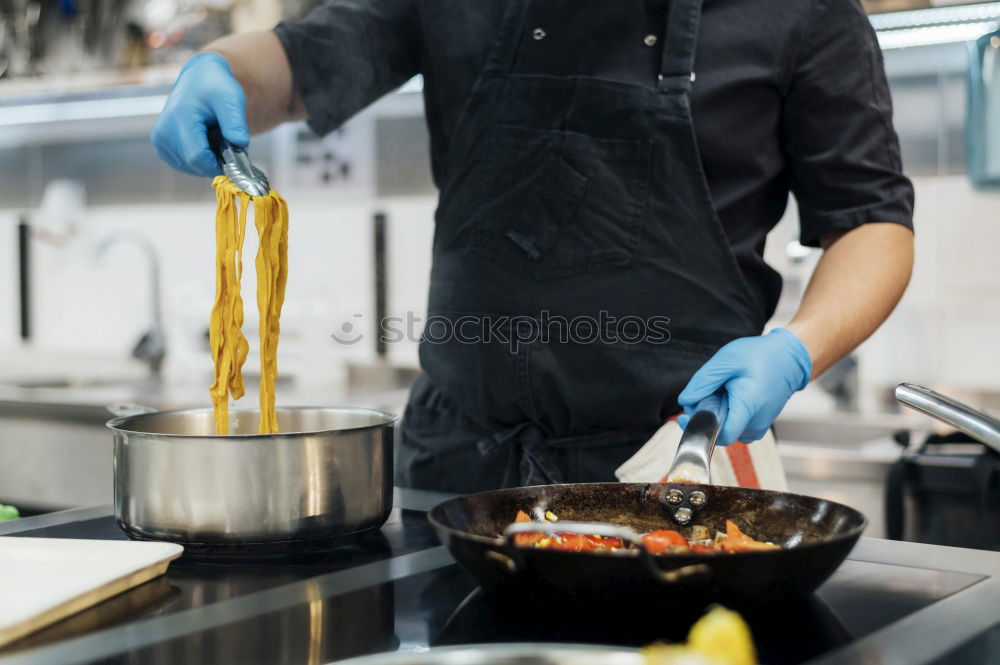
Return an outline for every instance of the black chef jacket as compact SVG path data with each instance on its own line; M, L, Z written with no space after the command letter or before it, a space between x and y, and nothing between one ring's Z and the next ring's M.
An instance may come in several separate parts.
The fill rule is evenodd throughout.
M890 97L876 37L858 0L705 0L696 55L692 102L696 138L711 194L734 254L756 296L764 320L771 317L781 292L781 277L762 260L766 235L783 215L790 190L798 202L802 244L817 246L824 235L873 222L893 222L912 228L913 190L901 168L898 141L892 126ZM309 125L319 134L330 132L367 104L422 72L435 180L441 183L452 131L495 38L504 0L331 0L299 20L282 22L275 29L291 64L295 88L305 104ZM545 36L524 41L514 68L568 77L578 73L654 87L660 60L667 0L535 0L528 12L526 32ZM622 2L633 6L630 12L621 11Z

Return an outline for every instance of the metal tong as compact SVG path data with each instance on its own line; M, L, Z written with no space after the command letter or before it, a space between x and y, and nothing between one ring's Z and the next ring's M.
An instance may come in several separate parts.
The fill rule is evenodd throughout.
M237 188L253 197L266 196L271 191L268 180L264 173L252 163L245 149L234 145L224 138L218 126L208 128L208 140L211 149L216 156L222 171L234 184Z
M710 467L712 454L728 408L727 394L722 391L702 400L686 426L665 482L672 483L698 485L709 485L711 481ZM685 525L691 521L695 512L707 503L707 495L697 487L689 491L673 488L666 492L666 503L671 507L673 519L680 524Z

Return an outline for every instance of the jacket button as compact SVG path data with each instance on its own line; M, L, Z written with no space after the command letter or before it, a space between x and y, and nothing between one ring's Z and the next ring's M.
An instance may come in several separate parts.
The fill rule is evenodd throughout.
M541 40L546 36L546 32L541 28L535 28L532 35L535 40Z
M649 34L644 37L643 42L645 45L650 47L655 45L657 42L657 36L653 34Z

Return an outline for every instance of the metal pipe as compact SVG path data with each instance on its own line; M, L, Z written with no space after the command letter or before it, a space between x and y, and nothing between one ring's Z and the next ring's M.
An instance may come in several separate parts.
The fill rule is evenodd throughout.
M26 216L22 216L18 225L18 257L19 279L19 307L20 337L24 342L31 339L31 316L30 261L31 229Z
M898 401L907 406L951 425L1000 453L1000 420L990 414L920 385L902 383L895 388L895 396Z
M125 241L133 243L146 255L148 261L150 284L151 329L145 334L133 351L134 356L147 361L154 376L158 375L166 352L165 335L162 319L160 270L159 258L155 248L144 235L132 231L118 231L107 235L98 245L96 255L98 260L102 259L112 245Z
M388 289L386 232L387 218L385 213L379 212L373 216L373 242L374 256L373 260L374 274L374 292L375 326L374 333L376 357L383 361L387 355L387 345L383 328L387 314L387 289Z

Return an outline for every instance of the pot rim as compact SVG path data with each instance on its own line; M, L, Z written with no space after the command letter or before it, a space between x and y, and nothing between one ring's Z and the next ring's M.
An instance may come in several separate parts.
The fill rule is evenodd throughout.
M106 422L105 426L115 432L138 435L158 439L198 439L249 440L287 438L297 439L302 437L371 430L392 426L400 419L399 415L377 409L362 407L340 406L276 406L276 412L313 410L328 411L346 411L376 415L384 420L376 424L320 430L287 432L280 432L273 434L240 434L216 435L151 432L127 428L129 423L141 418L166 415L212 413L213 409L209 407L148 412L117 417ZM230 413L257 412L259 409L245 407L230 409Z

